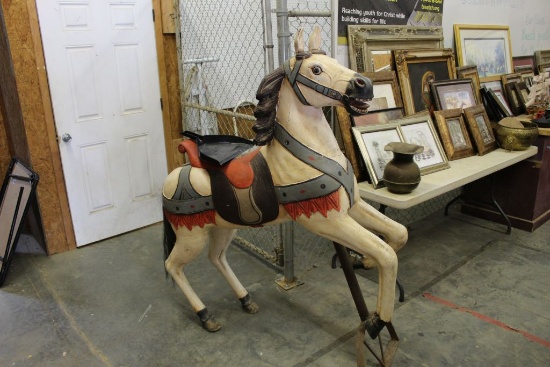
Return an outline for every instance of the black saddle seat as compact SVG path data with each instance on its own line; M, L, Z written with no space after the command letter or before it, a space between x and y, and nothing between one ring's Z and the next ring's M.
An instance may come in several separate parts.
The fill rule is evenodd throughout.
M183 131L182 134L196 142L199 150L199 159L221 166L225 164L246 151L250 149L255 145L253 141L240 137L231 135L208 135L202 136L190 131Z

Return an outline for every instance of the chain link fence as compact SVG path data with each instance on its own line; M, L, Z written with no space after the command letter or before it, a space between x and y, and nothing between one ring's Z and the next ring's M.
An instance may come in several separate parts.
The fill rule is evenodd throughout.
M279 66L277 34L277 15L273 3L255 0L227 0L223 5L207 0L177 1L178 18L176 22L178 42L178 56L180 60L180 84L183 114L182 129L192 131L202 135L219 134L230 134L252 139L255 135L251 128L255 121L253 114L256 102L255 95L257 88L264 76ZM307 38L315 25L320 25L322 30L323 50L333 57L331 41L332 31L331 0L292 1L287 2L288 12L288 27L291 37L301 26ZM293 235L295 276L303 279L310 270L320 266L329 266L334 250L331 242L310 233L300 226L295 224ZM253 229L239 230L235 242L278 267L283 267L282 232L280 225ZM444 207L460 191L455 191L408 210L387 209L386 215L399 222L408 225ZM333 125L333 112L329 108L324 112L329 122ZM293 41L289 56L294 54ZM272 9L265 9L265 3ZM378 208L377 203L370 204Z

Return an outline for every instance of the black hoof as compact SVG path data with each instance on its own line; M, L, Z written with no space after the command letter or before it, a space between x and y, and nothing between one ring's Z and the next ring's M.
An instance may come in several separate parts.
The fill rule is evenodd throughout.
M248 293L247 295L239 299L241 301L241 305L244 311L250 314L254 314L258 312L259 311L259 307L256 303L252 301Z
M380 319L377 313L374 313L369 316L365 322L366 331L373 340L376 339L381 330L385 327L386 323L386 322Z
M205 307L204 309L198 312L197 313L198 316L204 329L210 332L215 332L221 329L221 326L207 310Z

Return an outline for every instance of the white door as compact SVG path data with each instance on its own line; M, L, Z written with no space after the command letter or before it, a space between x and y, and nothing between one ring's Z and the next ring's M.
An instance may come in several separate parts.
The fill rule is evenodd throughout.
M162 183L167 173L153 20L151 0L114 1L84 0L37 0L40 25L61 156L73 223L78 247L162 220L161 197Z

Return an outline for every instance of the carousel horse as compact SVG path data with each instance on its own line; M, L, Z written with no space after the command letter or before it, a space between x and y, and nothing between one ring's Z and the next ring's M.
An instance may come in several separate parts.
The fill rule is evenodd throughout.
M395 288L398 264L396 253L407 241L408 235L405 227L383 215L360 198L356 180L351 165L342 152L322 111L323 106L344 106L349 113L356 116L367 113L368 101L373 98L373 88L370 80L343 66L320 50L320 28L315 28L309 39L308 51L304 50L303 32L298 30L295 40L296 55L263 79L258 89L256 98L260 101L254 113L256 117L254 147L222 165L201 158L201 145L192 139L183 139L178 151L187 153L190 163L171 172L166 179L163 188L165 269L183 291L206 331L218 331L222 325L216 322L190 284L184 273L184 267L196 258L208 241L209 245L209 260L224 275L246 313L256 313L259 309L230 267L226 259L226 251L238 228L272 225L294 220L313 233L341 244L364 256L364 267L377 267L379 274L378 294L376 311L367 316L366 329L373 340L391 319L394 308Z

